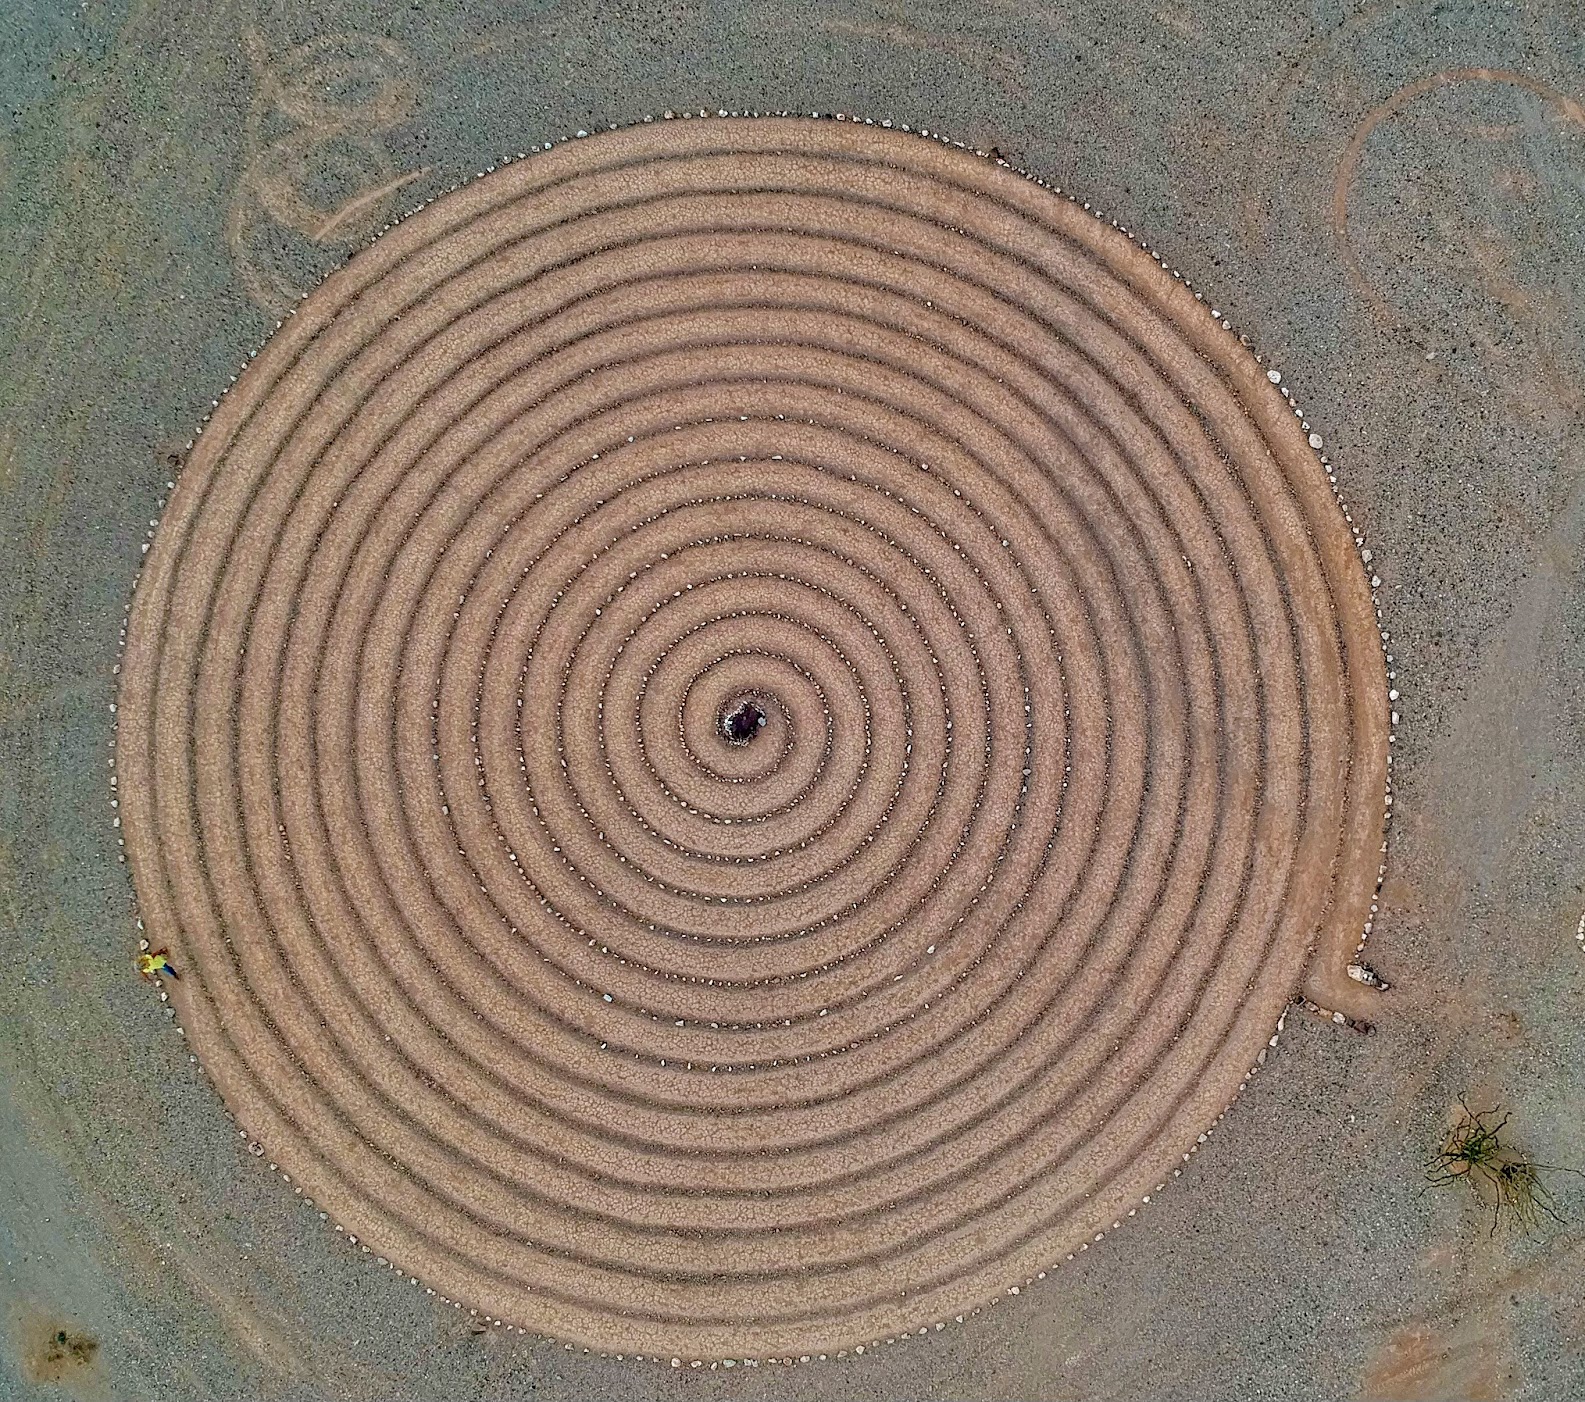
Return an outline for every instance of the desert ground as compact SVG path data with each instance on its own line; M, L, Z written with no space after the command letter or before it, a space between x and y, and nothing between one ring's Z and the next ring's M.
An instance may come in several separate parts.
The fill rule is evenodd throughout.
M1570 5L1376 3L1302 11L1250 6L698 6L105 6L16 5L0 18L0 319L0 485L6 562L0 668L0 904L9 976L0 986L0 1396L124 1399L882 1398L1556 1400L1585 1396L1585 1177L1581 1014L1585 1009L1585 469L1585 274L1585 47ZM128 600L200 424L298 299L394 219L531 147L576 166L578 137L686 111L857 115L962 141L999 180L1019 171L1103 210L1218 309L1228 349L1278 373L1346 502L1391 658L1391 827L1364 953L1381 993L1330 972L1293 975L1281 1035L1183 1170L1123 1229L942 1329L812 1362L716 1354L645 1343L643 1360L536 1336L439 1298L350 1241L271 1169L273 1147L232 1113L247 1101L202 1039L203 985L140 982L133 964L142 931L121 837L139 826L117 730ZM1427 1179L1461 1102L1510 1114L1505 1135L1548 1170L1556 1211L1524 1232L1464 1188ZM728 670L693 725L753 694L766 730L721 763L743 774L817 707L797 681Z

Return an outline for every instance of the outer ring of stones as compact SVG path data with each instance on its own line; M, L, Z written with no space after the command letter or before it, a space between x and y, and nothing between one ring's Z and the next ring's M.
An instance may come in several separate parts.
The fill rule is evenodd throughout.
M483 177L399 224L306 299L219 405L172 498L134 595L123 666L116 762L125 844L146 929L183 971L171 994L191 1044L243 1128L328 1214L413 1278L496 1319L603 1350L711 1358L834 1352L964 1314L1097 1238L1173 1170L1243 1082L1313 954L1364 923L1379 871L1387 745L1386 674L1369 585L1322 468L1260 365L1155 258L1072 202L974 154L876 126L763 117L634 127L563 146ZM716 706L735 690L773 694L786 735L721 746Z

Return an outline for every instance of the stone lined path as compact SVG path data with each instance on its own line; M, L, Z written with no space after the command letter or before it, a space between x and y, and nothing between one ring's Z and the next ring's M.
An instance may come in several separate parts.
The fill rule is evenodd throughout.
M171 948L180 1023L243 1130L334 1220L424 1284L495 1319L594 1347L670 1357L781 1356L853 1346L947 1320L1031 1278L1124 1218L1180 1161L1243 1083L1317 949L1334 962L1352 953L1379 875L1388 730L1385 670L1368 581L1322 465L1268 374L1182 282L1104 220L988 159L917 135L846 122L759 118L657 122L572 142L500 168L396 226L301 304L216 409L175 491L135 593L123 669L116 776L128 856L150 940Z

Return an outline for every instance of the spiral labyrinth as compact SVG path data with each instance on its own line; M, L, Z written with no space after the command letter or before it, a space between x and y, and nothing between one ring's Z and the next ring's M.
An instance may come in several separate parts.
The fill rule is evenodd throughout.
M435 1291L505 1322L605 1350L711 1358L833 1350L928 1327L1002 1294L1109 1229L1166 1176L1237 1092L1317 948L1367 919L1382 838L1387 722L1381 637L1355 542L1291 405L1201 299L1117 228L997 163L921 135L828 119L662 121L566 143L490 173L398 225L305 300L212 414L158 529L131 607L118 720L117 778L127 854L150 940L170 947L181 1025L241 1126L334 1221Z

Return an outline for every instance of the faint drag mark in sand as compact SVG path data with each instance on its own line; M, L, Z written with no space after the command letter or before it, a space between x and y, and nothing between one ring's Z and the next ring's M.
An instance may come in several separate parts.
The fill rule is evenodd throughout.
M404 47L383 36L344 34L321 37L276 56L257 31L248 30L244 43L257 78L244 129L244 167L227 215L226 241L249 297L266 310L282 313L303 293L301 258L305 244L344 253L371 236L390 216L394 196L429 170L399 171L383 134L410 119L419 104L413 62Z
M1425 0L1376 0L1349 15L1324 34L1303 45L1293 56L1284 58L1251 107L1250 132L1274 132L1286 138L1291 126L1289 105L1298 89L1311 79L1319 65L1337 51L1342 44L1383 13L1418 4ZM1269 245L1269 230L1275 216L1251 186L1254 175L1269 169L1263 145L1253 145L1241 176L1240 210L1246 243L1263 252Z
M1511 1395L1515 1379L1513 1358L1505 1330L1497 1332L1493 1322L1472 1316L1442 1330L1421 1322L1395 1333L1373 1358L1362 1384L1359 1402L1443 1402L1454 1397L1463 1402L1496 1402Z
M1488 812L1523 814L1538 811L1547 798L1533 774L1532 753L1550 753L1565 716L1545 687L1522 715L1513 713L1510 677L1546 675L1550 631L1557 626L1585 544L1585 480L1580 480L1523 562L1507 619L1487 642L1479 670L1471 682L1466 701L1453 716L1427 765L1430 788L1446 817L1434 837L1447 871L1466 873L1457 884L1478 888L1497 883L1516 857L1514 828L1482 820ZM1478 792L1481 802L1471 805L1464 800ZM1539 949L1529 957L1545 957Z
M1499 883L1518 858L1519 824L1489 821L1489 813L1525 815L1542 811L1548 794L1537 782L1532 754L1547 753L1565 721L1549 687L1538 687L1530 707L1514 712L1510 678L1546 675L1547 639L1559 619L1563 596L1585 548L1585 485L1582 481L1519 567L1508 617L1486 641L1480 667L1468 685L1468 693L1425 759L1424 797L1408 838L1421 853L1416 874L1389 878L1383 889L1383 905L1395 918L1440 926L1437 957L1445 973L1438 985L1398 985L1404 1018L1425 1030L1416 1057L1394 1077L1394 1104L1407 1108L1450 1066L1452 1057L1475 1045L1503 1059L1534 1055L1515 1010L1503 1006L1507 993L1489 964L1461 971L1456 942L1468 927L1472 895ZM1506 929L1509 957L1530 965L1553 958L1560 933L1551 907L1526 905Z
M1531 93L1546 102L1563 120L1585 131L1585 109L1573 98L1526 74L1509 69L1463 68L1439 72L1402 87L1366 115L1355 128L1335 169L1331 202L1331 221L1349 281L1367 304L1378 325L1401 324L1403 316L1365 271L1348 229L1349 201L1361 167L1367 141L1375 130L1422 96L1461 83L1475 81L1507 84Z
M266 1380L317 1383L347 1400L391 1396L396 1379L366 1358L355 1362L333 1333L328 1339L311 1333L302 1313L265 1300L255 1289L256 1277L247 1256L227 1251L205 1218L189 1219L181 1231L128 1204L99 1174L98 1117L73 1111L38 1074L38 1068L50 1064L46 1051L19 1019L16 1059L0 1063L0 1076L13 1090L28 1125L27 1138L55 1146L63 1172L80 1204L82 1221L95 1223L108 1235L120 1284L146 1303L174 1301L183 1323L211 1343L219 1343L228 1367L256 1365ZM24 1365L59 1371L59 1385L90 1402L104 1395L104 1358L95 1354L99 1344L57 1311L15 1309L10 1326ZM187 1382L191 1396L205 1392L205 1383L191 1356L173 1342L170 1331L157 1325L119 1337L118 1357L160 1350L174 1376ZM199 1198L185 1179L166 1179L168 1193L187 1215ZM126 1115L149 1114L147 1104L128 1103ZM0 879L8 876L4 853L0 850Z
M1558 1310L1579 1278L1580 1259L1585 1243L1579 1236L1560 1238L1538 1258L1505 1271L1502 1246L1480 1232L1465 1245L1434 1246L1421 1260L1421 1269L1443 1276L1454 1290L1442 1305L1405 1319L1365 1322L1365 1328L1390 1328L1386 1342L1372 1354L1361 1381L1358 1402L1499 1402L1514 1395L1520 1381L1513 1346L1513 1311L1524 1297L1552 1302Z
M867 23L829 18L820 20L818 26L823 33L876 41L894 47L938 53L962 62L996 83L1011 97L1022 96L1026 91L1026 66L1021 56L1008 49L959 37L942 35L901 23Z

